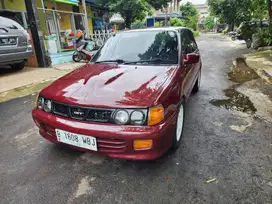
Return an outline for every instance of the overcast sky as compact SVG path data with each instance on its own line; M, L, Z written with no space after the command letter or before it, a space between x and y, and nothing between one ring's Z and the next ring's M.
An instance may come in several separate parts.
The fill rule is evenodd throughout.
M193 3L194 4L202 4L206 3L206 0L182 0L182 3L186 3L188 1Z

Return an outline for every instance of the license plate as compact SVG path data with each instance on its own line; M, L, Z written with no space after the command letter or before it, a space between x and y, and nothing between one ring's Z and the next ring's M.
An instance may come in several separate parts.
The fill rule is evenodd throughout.
M84 148L90 150L97 151L97 144L96 139L95 137L78 134L56 129L57 140L60 142L78 147Z
M16 45L17 44L16 39L17 38L1 38L0 41L0 45Z

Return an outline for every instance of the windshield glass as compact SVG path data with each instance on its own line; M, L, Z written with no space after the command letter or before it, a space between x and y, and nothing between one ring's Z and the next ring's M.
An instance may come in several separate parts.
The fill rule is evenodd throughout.
M160 64L178 64L178 40L177 35L175 31L134 31L132 32L125 32L119 33L112 37L108 39L104 46L100 49L91 61L92 62L115 61L131 62L135 62L144 61L143 63L155 63L155 59Z

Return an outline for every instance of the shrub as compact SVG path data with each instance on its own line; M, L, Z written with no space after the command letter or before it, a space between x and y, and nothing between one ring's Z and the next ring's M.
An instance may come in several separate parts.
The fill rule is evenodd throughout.
M258 28L256 32L256 34L260 40L261 47L262 46L272 46L272 27L268 27L266 28Z
M161 27L160 22L155 22L154 27L160 27L160 25Z
M194 38L195 37L196 37L200 35L199 31L193 31Z
M222 32L223 35L226 35L228 31L228 28L225 28Z
M184 23L178 18L171 18L170 21L171 26L175 27L184 26Z

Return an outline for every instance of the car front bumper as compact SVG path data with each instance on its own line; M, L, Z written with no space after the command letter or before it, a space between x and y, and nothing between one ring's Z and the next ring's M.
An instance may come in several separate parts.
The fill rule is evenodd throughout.
M176 119L176 115L174 115L160 125L152 126L123 126L111 124L92 123L83 121L74 120L59 116L53 115L37 109L33 109L32 114L34 121L39 128L40 134L46 139L56 144L60 144L56 137L55 129L59 129L70 132L84 135L96 137L98 147L98 151L93 151L70 145L70 147L84 152L97 153L108 155L109 157L130 160L153 160L158 158L164 154L172 145L172 139L175 133ZM144 150L134 150L133 140L152 140L153 144L152 148Z

